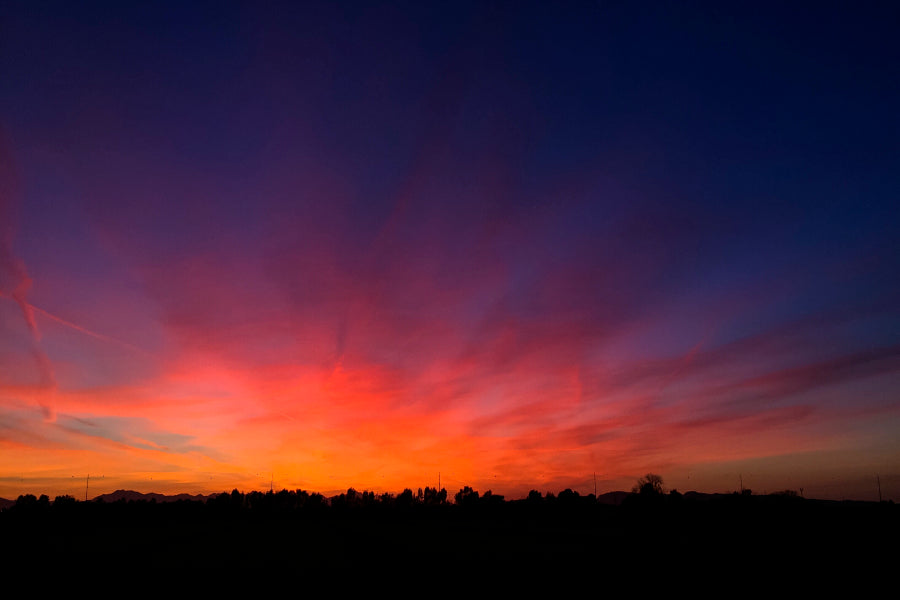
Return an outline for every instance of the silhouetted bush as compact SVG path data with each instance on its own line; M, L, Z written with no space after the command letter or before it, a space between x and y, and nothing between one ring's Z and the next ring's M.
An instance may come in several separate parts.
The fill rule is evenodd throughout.
M639 479L633 489L633 493L638 493L645 496L660 495L664 494L663 481L661 476L649 473Z

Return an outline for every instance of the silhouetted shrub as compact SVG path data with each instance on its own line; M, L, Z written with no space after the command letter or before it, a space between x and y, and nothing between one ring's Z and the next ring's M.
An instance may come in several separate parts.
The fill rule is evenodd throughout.
M649 473L639 479L633 489L633 493L638 493L642 495L660 495L664 493L662 477L655 474Z

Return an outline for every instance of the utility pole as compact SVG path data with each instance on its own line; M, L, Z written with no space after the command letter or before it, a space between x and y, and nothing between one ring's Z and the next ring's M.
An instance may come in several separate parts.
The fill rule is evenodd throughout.
M593 475L594 491L595 500L597 496L597 489L596 474L594 471Z
M880 481L880 476L876 475L877 484L878 488L879 503L883 502L882 501L882 495Z
M89 479L89 475L88 473L86 480L85 498L85 502L89 501L88 500L88 495Z

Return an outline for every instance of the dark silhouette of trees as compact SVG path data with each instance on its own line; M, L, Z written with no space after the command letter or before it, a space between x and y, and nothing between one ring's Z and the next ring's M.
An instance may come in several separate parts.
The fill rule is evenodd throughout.
M73 497L69 495L60 495L55 498L51 504L51 508L54 513L61 514L70 514L77 510L78 501Z
M423 495L423 503L428 506L443 505L447 503L447 493L446 489L437 490L436 488L425 487Z
M56 496L53 502L53 506L61 508L71 506L76 504L77 500L73 496L69 495L60 495Z
M464 488L460 489L454 497L456 506L471 507L482 507L502 505L505 501L504 495L494 494L491 490L487 490L483 495L469 486L464 486Z
M236 489L202 499L159 500L155 497L151 499L123 499L101 502L81 502L69 495L58 496L52 501L45 495L24 494L2 512L39 518L67 518L72 515L116 514L121 515L164 515L168 517L189 518L206 515L216 518L246 517L279 518L286 516L316 515L325 518L350 514L369 515L389 515L395 509L413 515L465 515L490 510L491 515L569 515L575 518L617 510L608 502L599 502L593 494L583 495L569 487L555 495L549 491L544 495L533 488L524 499L508 501L501 495L488 490L482 493L467 485L456 493L451 504L446 489L425 486L420 493L407 488L397 495L352 489L329 499L304 490L258 491L243 493ZM690 493L683 495L675 489L664 491L662 477L650 473L637 480L632 492L619 506L625 506L624 512L637 518L639 522L647 522L645 516L653 514L665 520L682 511L699 511L702 505L728 511L737 506L753 511L758 507L775 507L780 510L789 505L796 510L810 510L803 505L812 503L791 490L755 497L747 489L740 493L716 495ZM459 512L455 506L467 509Z
M367 491L360 492L351 487L345 492L331 499L331 507L338 509L370 509L381 504L387 505L391 502L389 494L386 499L383 495L380 500L372 491Z
M9 555L25 565L39 556L39 563L67 569L69 575L84 573L101 556L104 569L146 575L147 565L153 565L153 572L181 577L188 573L252 573L257 583L278 570L302 567L304 578L321 574L334 582L352 572L367 582L370 576L399 569L431 574L452 573L498 574L504 582L518 577L529 586L533 573L584 573L600 564L614 574L624 565L640 565L640 569L684 564L695 569L697 557L739 563L751 559L760 564L792 564L791 556L846 557L900 535L900 509L889 503L825 503L796 496L658 493L663 481L644 478L622 504L607 503L569 488L555 494L531 490L525 499L506 500L502 495L463 486L450 503L445 489L423 487L420 501L415 487L395 495L350 489L331 498L301 490L226 492L202 500L82 502L62 495L52 502L26 494L0 513L0 528L7 554L0 549L0 560L12 574ZM894 553L872 554L882 572L889 572Z
M397 496L394 502L395 506L402 508L407 507L412 507L415 503L415 497L411 489L407 488Z
M649 473L639 479L631 492L640 494L643 496L660 496L664 494L663 481L662 477L653 473Z
M30 513L49 510L50 506L50 498L46 495L41 495L39 498L32 494L19 495L13 507L13 509L19 512Z
M566 488L558 494L557 499L558 502L564 504L572 504L578 501L580 496L577 492L570 489Z
M479 493L469 486L464 486L464 488L460 489L454 497L455 503L460 506L471 506L477 504L479 497Z
M16 501L14 506L19 510L32 508L37 506L37 497L32 494L25 494L23 495L19 495Z
M344 493L332 498L331 502L331 506L336 509L359 508L362 504L362 499L358 492L353 488L351 487Z
M504 496L499 494L494 494L491 490L487 490L481 498L480 502L485 505L489 505L492 506L502 504L504 501Z

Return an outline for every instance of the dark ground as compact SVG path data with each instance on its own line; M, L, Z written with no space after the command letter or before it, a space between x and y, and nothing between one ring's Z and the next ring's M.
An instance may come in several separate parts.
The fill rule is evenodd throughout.
M328 507L298 509L214 507L200 502L153 503L141 502L84 503L0 512L0 566L7 589L18 579L30 590L87 591L109 595L244 593L290 593L294 595L380 591L434 595L576 593L620 590L631 595L654 595L684 590L692 593L801 595L843 589L857 596L862 590L891 583L899 566L900 507L890 503L841 503L791 499L725 497L713 502L670 501L642 502L634 501L617 507L582 502L564 506L511 501L490 506Z

